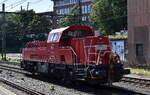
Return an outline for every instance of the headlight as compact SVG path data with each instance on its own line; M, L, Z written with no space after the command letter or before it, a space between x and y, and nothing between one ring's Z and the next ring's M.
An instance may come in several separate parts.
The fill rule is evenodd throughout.
M95 74L98 75L100 73L97 71L95 71Z
M99 62L101 65L103 62L101 58Z
M117 63L121 63L120 60L117 60Z

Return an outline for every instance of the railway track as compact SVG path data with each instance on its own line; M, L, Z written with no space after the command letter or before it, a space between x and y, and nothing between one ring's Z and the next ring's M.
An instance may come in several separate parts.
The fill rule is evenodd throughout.
M143 85L147 87L150 87L150 80L146 79L136 78L132 77L128 77L126 76L122 78L121 81L124 82L132 83L140 85Z
M31 89L21 86L18 85L6 79L2 78L0 78L0 82L1 82L10 86L16 89L20 90L29 94L30 95L45 95L45 94Z
M125 82L137 84L141 85L145 85L146 87L150 86L150 80L147 79L143 79L131 77L124 76L121 80L121 82ZM0 69L3 69L18 73L25 74L32 74L23 70L23 69L11 66L8 66L0 64ZM3 62L3 64L6 63L4 64L9 64L13 63L14 66L15 64L17 65L20 63L10 62ZM1 63L1 62L0 61L0 63Z
M0 63L5 64L17 65L21 65L19 64L21 63L15 62L3 61L0 60Z
M13 69L22 70L24 70L22 68L18 67L9 66L0 64L0 67L4 67Z
M23 70L23 69L10 66L2 65L0 63L0 68L1 70L5 70L14 72L24 74L32 74L28 72Z
M147 86L150 86L150 80L146 79L143 79L131 77L124 76L121 80L123 82L133 83ZM27 74L32 74L23 70L23 69L11 66L8 66L4 65L0 64L0 69L3 69L11 71L18 73ZM11 64L12 62L4 62L3 64L5 63L6 64ZM14 62L13 61L13 65L17 64L17 65L19 64ZM0 63L1 63L1 62L0 61Z
M112 85L113 86L103 85L102 86L102 87L113 91L117 91L120 92L119 91L126 94L123 95L146 95L146 94L136 91L134 91L124 88ZM119 94L119 95L120 95L121 94Z
M145 85L146 87L149 86L150 86L150 80L142 79L135 78L129 77L123 77L121 81L122 82L133 83L141 85ZM18 73L25 74L31 75L31 73L29 74L29 72L27 72L20 68L18 68L11 66L4 65L0 64L0 69L4 69L10 71ZM118 91L121 91L128 92L128 90L123 88L121 88L114 86L108 87L110 86L104 86L101 88L104 88L112 90L114 89L114 90L118 89ZM45 95L43 94L30 94L33 95ZM0 80L1 82L1 78ZM97 87L96 89L98 89ZM130 90L129 92L131 92ZM140 95L142 95L141 93Z

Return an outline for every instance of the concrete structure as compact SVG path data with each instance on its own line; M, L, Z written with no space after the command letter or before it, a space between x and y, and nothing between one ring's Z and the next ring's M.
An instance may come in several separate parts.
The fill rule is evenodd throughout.
M128 60L130 64L144 64L149 65L150 63L150 0L128 0L128 32Z
M54 4L54 13L58 14L63 15L69 14L70 10L77 4L78 4L78 0L53 0ZM90 17L91 9L91 1L93 0L80 0L82 9L82 21L89 21ZM54 18L55 20L55 22L56 26L55 24L56 27L55 28L59 27L59 23L61 18L64 18L62 16L58 16Z

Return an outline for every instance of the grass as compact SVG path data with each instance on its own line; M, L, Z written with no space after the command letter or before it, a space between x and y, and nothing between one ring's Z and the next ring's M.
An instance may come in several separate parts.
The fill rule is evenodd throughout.
M109 38L113 40L123 39L127 39L127 35L109 35Z
M18 58L13 58L7 57L6 60L10 62L21 62L22 59ZM0 59L1 60L2 60L1 56Z
M7 57L6 59L11 62L21 62L22 59L18 58L9 58Z
M137 74L146 75L150 75L150 70L146 69L133 68L128 68L130 69L132 74Z

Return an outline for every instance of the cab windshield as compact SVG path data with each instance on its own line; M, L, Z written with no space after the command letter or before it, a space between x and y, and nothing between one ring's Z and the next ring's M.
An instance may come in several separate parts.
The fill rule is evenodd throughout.
M68 31L64 31L62 35L62 39L65 38L81 38L87 36L85 33L85 31L81 30L66 30Z

